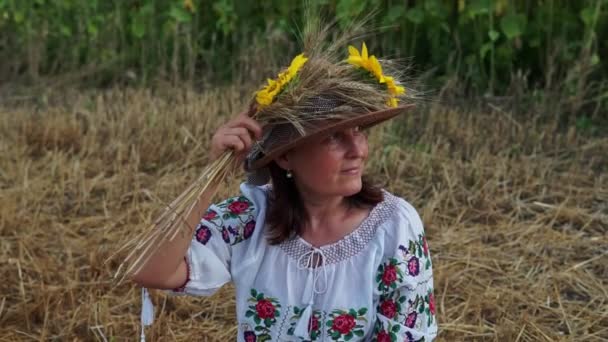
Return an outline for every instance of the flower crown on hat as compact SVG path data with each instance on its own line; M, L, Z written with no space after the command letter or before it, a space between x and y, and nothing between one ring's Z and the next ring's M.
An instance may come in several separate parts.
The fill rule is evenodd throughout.
M398 107L398 100L397 96L405 93L405 88L397 83L394 78L383 74L382 66L374 54L369 56L366 44L362 43L361 53L353 45L348 46L349 55L347 61L350 64L367 71L381 84L385 84L387 88L388 92L391 96L386 102L389 107ZM265 87L256 92L256 101L259 109L272 104L277 96L284 90L289 83L295 79L300 70L308 60L303 53L296 56L291 62L289 67L284 71L278 74L277 79L268 79Z
M396 83L393 77L384 75L382 70L382 66L378 60L374 55L368 56L368 52L366 44L362 43L361 53L352 45L348 46L349 56L347 62L351 64L369 71L377 80L381 84L386 84L388 92L391 96L387 102L387 105L391 107L397 107L398 101L397 95L405 94L405 88Z
M256 100L259 108L272 104L275 98L295 77L300 69L301 69L308 59L304 54L298 54L292 61L287 69L279 74L276 79L267 79L268 84L256 93Z

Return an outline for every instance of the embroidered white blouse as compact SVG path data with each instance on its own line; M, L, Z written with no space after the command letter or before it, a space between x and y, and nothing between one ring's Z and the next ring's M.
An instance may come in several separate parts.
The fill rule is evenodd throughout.
M260 187L244 183L240 186L242 195L211 206L198 225L186 258L189 270L189 276L185 286L172 292L177 293L206 296L212 294L231 280L236 286L238 341L395 341L432 341L437 333L431 260L421 220L415 209L405 200L384 191L384 200L373 208L367 218L351 233L339 241L317 249L299 237L295 237L278 245L268 245L264 232L268 186Z

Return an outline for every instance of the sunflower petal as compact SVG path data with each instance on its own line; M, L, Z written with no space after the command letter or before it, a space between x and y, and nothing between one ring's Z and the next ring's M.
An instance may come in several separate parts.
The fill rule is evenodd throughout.
M348 47L349 55L352 56L360 57L361 56L359 52L354 46L350 45Z

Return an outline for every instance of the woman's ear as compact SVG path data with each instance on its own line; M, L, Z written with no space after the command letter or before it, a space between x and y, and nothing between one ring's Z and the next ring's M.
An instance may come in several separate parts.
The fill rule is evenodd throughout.
M284 170L291 170L289 159L287 153L285 153L276 158L274 160L277 165Z

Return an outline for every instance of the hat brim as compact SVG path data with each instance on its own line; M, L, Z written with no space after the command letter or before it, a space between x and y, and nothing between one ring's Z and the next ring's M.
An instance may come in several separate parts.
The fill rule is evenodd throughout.
M366 128L370 127L412 110L415 106L414 103L402 106L363 114L350 119L342 120L323 127L305 136L296 139L289 143L276 148L270 151L259 159L251 163L248 170L252 171L266 166L274 159L297 146L311 141L323 136L333 134L333 133L350 127L359 126Z

